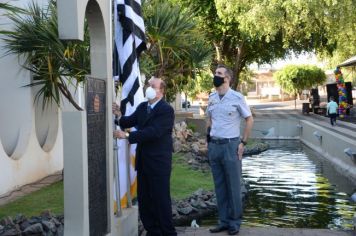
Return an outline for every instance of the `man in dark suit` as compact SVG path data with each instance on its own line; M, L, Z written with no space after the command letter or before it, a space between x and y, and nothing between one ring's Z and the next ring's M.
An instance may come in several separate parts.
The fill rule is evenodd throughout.
M172 131L174 123L174 110L163 98L165 90L165 83L160 79L149 79L149 86L146 90L146 97L149 101L139 104L135 112L129 116L122 116L119 121L120 128L128 128L135 127L138 131L126 132L118 130L114 132L114 137L119 138L127 138L130 144L137 143L136 154L136 164L138 187L138 200L140 217L146 230L148 236L173 236L177 235L172 220L172 215L170 191L170 182L172 155L173 150Z

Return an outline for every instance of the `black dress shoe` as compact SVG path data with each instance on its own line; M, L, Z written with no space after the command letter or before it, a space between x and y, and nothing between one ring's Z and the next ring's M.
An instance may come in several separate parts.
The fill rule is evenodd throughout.
M239 233L239 231L240 230L231 228L229 229L228 230L228 235L235 235Z
M212 233L216 233L228 230L228 227L227 226L223 226L219 225L220 226L216 226L216 227L208 230Z

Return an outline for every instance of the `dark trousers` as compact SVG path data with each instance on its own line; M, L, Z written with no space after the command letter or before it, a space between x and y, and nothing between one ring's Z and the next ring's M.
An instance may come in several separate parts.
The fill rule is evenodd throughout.
M159 176L155 176L144 174L139 171L137 176L138 184L138 196L139 212L142 223L147 232L147 236L176 236L177 234L173 225L172 214L170 191L170 175Z
M330 121L331 125L334 125L336 123L336 119L337 115L336 113L329 113Z

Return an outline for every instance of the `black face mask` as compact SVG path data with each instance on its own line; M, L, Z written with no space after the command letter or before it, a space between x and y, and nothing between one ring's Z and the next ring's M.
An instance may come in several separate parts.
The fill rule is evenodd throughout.
M215 87L220 87L224 82L224 77L222 77L215 75L213 78L213 83Z

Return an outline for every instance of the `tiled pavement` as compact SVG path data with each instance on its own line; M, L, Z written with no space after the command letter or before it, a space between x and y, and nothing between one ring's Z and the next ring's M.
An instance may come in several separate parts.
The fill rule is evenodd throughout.
M264 228L260 228L242 227L238 235L239 236L356 236L356 231L339 231L323 229L299 229L277 228L272 227ZM177 228L178 234L180 236L205 236L210 235L217 236L228 235L226 231L225 232L210 234L208 228L192 228Z

